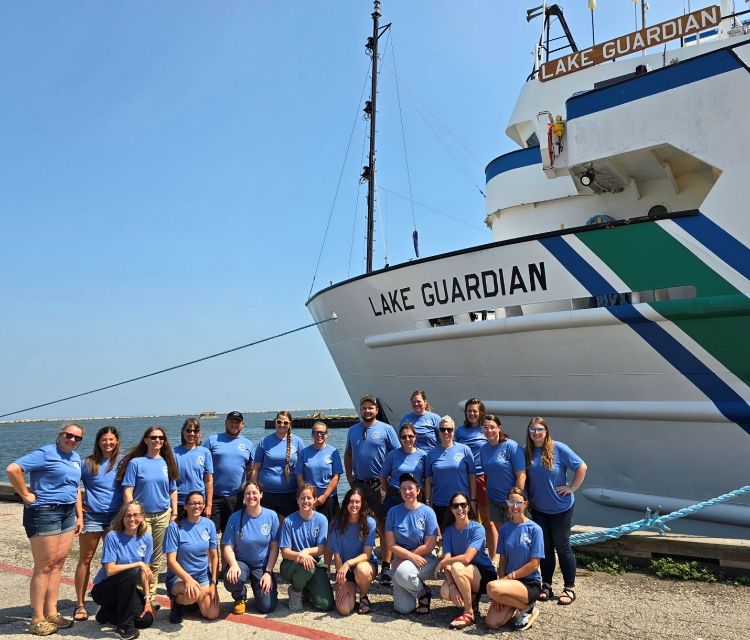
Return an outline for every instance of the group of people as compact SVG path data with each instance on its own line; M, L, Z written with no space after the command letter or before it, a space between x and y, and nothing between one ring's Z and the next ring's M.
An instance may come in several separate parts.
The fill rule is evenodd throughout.
M85 435L80 425L64 424L55 440L8 465L8 477L25 504L23 522L35 558L30 591L33 635L49 635L88 618L85 597L95 551L103 538L101 566L94 578L90 597L99 605L96 622L112 625L123 640L138 638L139 630L152 624L159 606L155 599L159 573L166 555L166 590L171 602L170 622L180 623L187 608L212 621L220 616L219 579L234 599L233 613L245 613L250 591L256 612L271 613L278 605L277 561L281 555L279 574L288 584L288 608L302 611L305 596L316 610L366 614L372 609L368 594L374 580L393 588L393 606L399 613L429 614L433 594L424 581L444 575L440 595L461 609L449 626L460 629L473 625L482 593L492 600L485 622L492 629L511 622L515 629L527 629L539 613L534 603L553 598L552 577L558 555L565 585L557 604L571 604L575 599L575 561L569 542L575 492L585 479L586 465L569 447L552 439L544 418L531 419L524 447L504 434L498 416L487 414L481 400L473 398L466 402L462 427L432 412L424 390L411 394L412 412L403 417L397 429L377 419L378 405L374 396L364 396L358 405L360 421L349 429L344 456L328 442L328 427L322 420L313 424L310 447L292 432L292 415L284 410L275 415L274 430L256 445L242 435L244 417L235 410L226 415L225 430L203 441L199 421L189 417L182 426L180 445L172 448L162 426L148 427L136 446L123 455L116 427L103 427L96 435L92 454L82 460L76 449ZM77 602L72 620L59 614L57 603L62 568L76 534L80 540L80 556L75 575ZM339 506L337 487L343 473L351 486ZM374 552L379 536L381 562Z

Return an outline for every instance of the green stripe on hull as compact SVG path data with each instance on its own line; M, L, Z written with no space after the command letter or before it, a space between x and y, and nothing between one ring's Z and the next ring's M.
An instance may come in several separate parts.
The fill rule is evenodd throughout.
M655 222L580 233L575 236L612 269L631 291L639 291L690 285L696 288L696 299L656 302L649 304L653 309L682 330L731 372L750 386L750 333L747 315L750 311L750 300Z

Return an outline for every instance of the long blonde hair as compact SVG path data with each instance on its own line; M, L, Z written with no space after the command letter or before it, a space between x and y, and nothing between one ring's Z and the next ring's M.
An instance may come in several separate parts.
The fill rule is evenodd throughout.
M546 431L545 438L541 447L541 461L543 466L548 470L552 470L554 455L554 443L550 436L548 426L543 417L535 417L530 420L528 427L538 425L544 427ZM532 440L527 429L525 449L525 457L527 467L531 465L534 450L536 446Z
M127 509L132 506L138 507L142 515L146 515L142 503L133 499L132 501L123 504L112 521L111 526L112 531L120 532L124 532L124 519ZM143 536L147 530L147 525L144 518L141 518L136 534L138 537Z

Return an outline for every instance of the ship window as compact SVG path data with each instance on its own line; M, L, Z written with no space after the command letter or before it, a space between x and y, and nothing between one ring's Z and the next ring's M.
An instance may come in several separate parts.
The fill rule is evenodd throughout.
M436 327L449 326L455 323L453 316L446 316L442 317L429 319L430 327Z
M536 132L534 132L526 139L527 148L535 147L539 147L540 143L538 138Z
M667 208L664 205L658 204L651 207L648 212L648 216L653 218L654 217L661 216L667 214L668 212Z

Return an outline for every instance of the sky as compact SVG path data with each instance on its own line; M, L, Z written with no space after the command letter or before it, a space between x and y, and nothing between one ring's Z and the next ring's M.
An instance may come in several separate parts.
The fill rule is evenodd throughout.
M0 415L79 393L301 327L312 321L304 305L311 292L364 271L364 187L359 184L367 135L361 101L369 66L363 43L372 30L371 0L231 0L193 1L42 0L0 4L0 145L0 236L3 240L0 282ZM380 41L381 67L378 103L378 214L375 268L414 258L411 234L416 223L423 257L492 240L484 221L484 166L515 146L503 133L518 92L532 66L541 20L526 23L526 8L538 3L513 0L383 0L381 24L394 23ZM312 328L229 355L111 390L13 416L22 419L352 406L318 331ZM632 0L600 0L595 13L597 42L634 30ZM582 46L592 42L587 0L561 2L574 35ZM685 3L652 1L647 22L654 23L681 14Z

